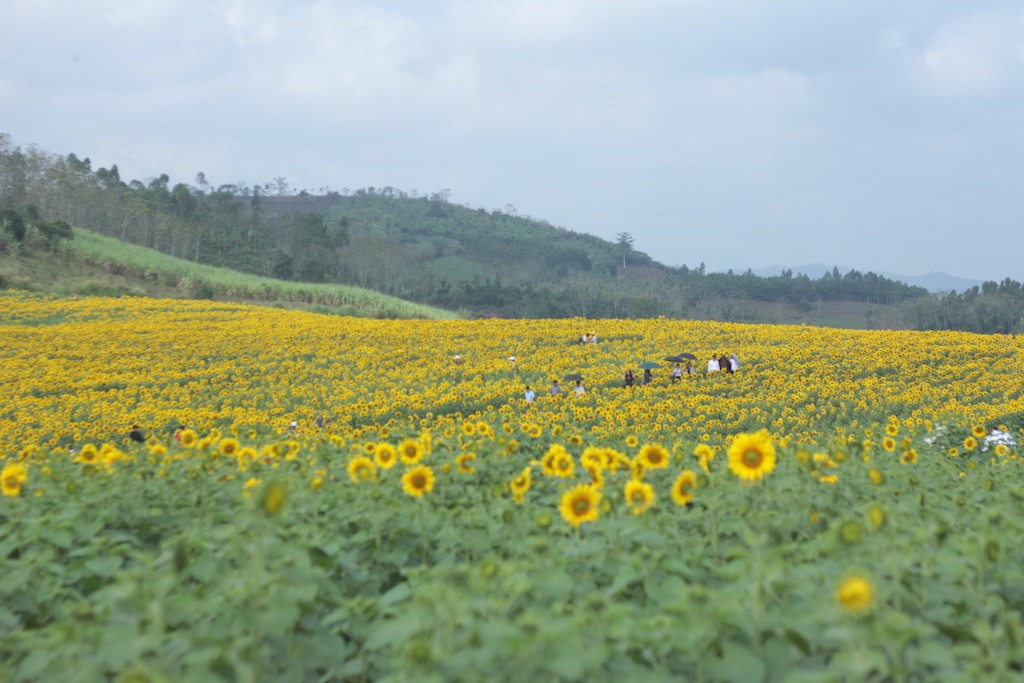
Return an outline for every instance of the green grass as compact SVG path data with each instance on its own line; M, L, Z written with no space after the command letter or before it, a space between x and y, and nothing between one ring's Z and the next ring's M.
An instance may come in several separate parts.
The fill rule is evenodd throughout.
M290 307L311 306L320 311L365 317L399 318L454 319L459 317L456 313L407 301L362 288L340 285L292 282L257 276L179 259L154 250L130 244L85 229L75 228L75 238L70 244L71 252L87 263L100 268L108 275L123 277L138 284L149 293L147 284L169 290L187 298L209 298L274 303ZM105 292L83 292L101 294Z

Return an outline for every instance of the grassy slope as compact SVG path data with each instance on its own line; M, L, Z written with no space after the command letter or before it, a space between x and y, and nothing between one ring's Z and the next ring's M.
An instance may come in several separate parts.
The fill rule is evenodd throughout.
M82 229L75 229L75 237L66 252L58 254L26 249L22 254L0 256L0 276L3 286L66 295L76 292L81 294L150 296L160 298L208 298L275 305L292 308L313 308L327 312L364 317L450 319L460 317L453 312L409 302L372 291L349 286L287 282L189 262Z

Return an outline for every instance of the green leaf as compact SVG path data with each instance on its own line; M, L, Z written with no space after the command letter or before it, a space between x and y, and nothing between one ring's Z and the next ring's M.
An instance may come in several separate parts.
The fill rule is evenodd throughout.
M380 605L386 607L391 606L409 599L412 595L412 591L408 583L403 581L394 586L379 598Z
M106 556L108 557L94 558L86 561L85 568L92 574L102 577L107 577L111 576L121 567L122 559L116 556Z
M721 646L721 656L712 658L707 664L708 669L716 680L725 681L732 683L758 683L765 680L766 668L765 663L749 648L731 641L725 641Z
M365 648L369 650L375 650L391 646L396 646L403 643L409 638L421 630L421 623L418 614L400 614L396 618L380 620L375 623L372 628L365 644Z

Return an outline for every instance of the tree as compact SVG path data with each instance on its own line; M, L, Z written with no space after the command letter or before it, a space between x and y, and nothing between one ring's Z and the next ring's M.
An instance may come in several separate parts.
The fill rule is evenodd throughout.
M0 211L0 228L4 232L8 233L15 241L20 242L25 238L26 232L26 227L20 214L12 209L4 209Z
M616 237L617 243L622 253L622 266L624 270L626 266L626 254L632 250L634 239L630 233L626 232L619 232Z

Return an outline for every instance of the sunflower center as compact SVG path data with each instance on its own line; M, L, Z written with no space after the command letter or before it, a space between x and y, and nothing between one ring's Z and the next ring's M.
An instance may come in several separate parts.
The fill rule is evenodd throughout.
M589 501L583 498L578 498L573 502L572 507L574 513L578 515L582 515L588 512L590 508L590 504Z
M743 453L742 460L744 465L750 468L754 468L759 467L763 459L762 453L756 449L749 449Z
M416 475L412 477L411 483L413 487L418 489L426 487L426 478L422 475Z

